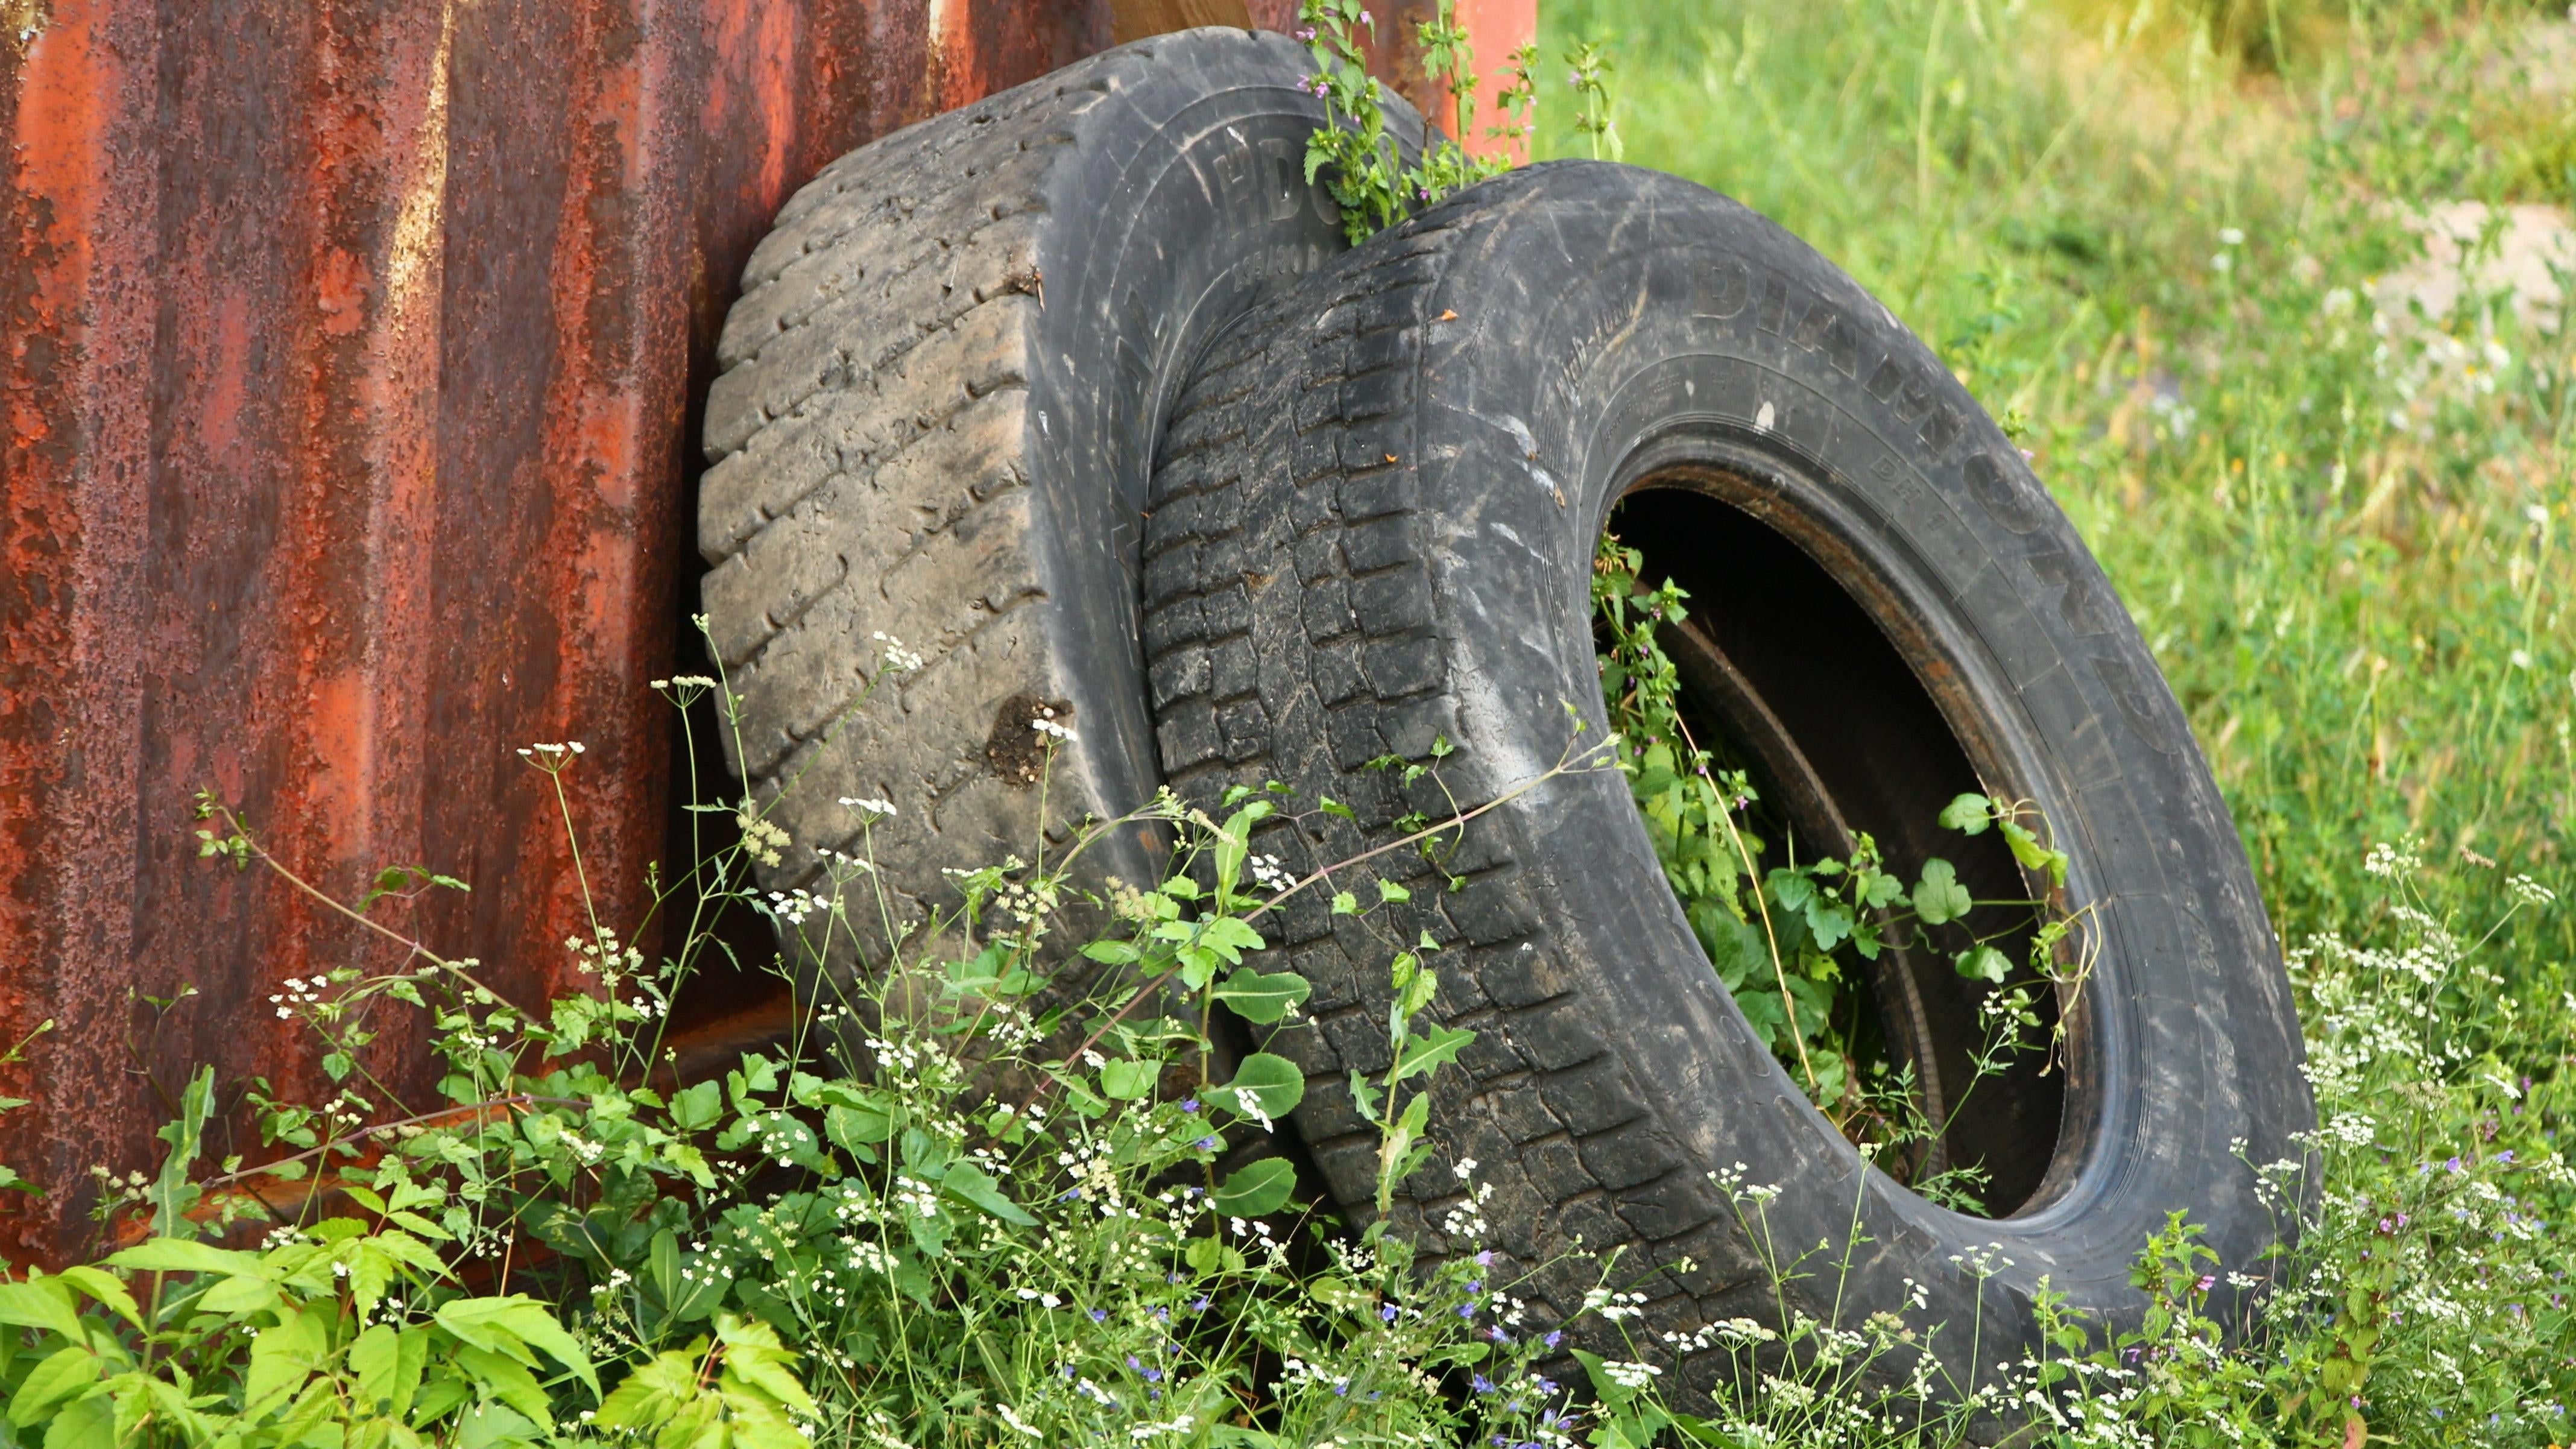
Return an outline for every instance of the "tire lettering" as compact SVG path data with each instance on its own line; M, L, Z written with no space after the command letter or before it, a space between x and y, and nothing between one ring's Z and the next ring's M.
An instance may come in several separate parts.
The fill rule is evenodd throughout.
M2114 697L2134 733L2149 747L2169 756L2180 753L2180 742L2176 739L2166 712L2158 708L2152 685L2128 659L2097 655L2091 661L2095 674Z
M2015 535L2026 535L2036 530L2045 520L2045 514L2011 472L1989 452L1973 452L1966 460L1964 471L1971 493L1994 521Z
M1765 276L1760 285L1762 300L1756 324L1761 331L1777 335L1783 333L1786 327L1791 300L1789 287L1781 277Z
M1752 288L1749 270L1741 260L1728 258L1694 278L1693 314L1697 316L1715 319L1731 318L1741 313L1750 300Z
M1859 347L1858 334L1848 321L1826 304L1819 302L1811 304L1794 340L1811 353L1822 353L1833 367L1847 377L1856 376Z
M2111 626L2091 577L2066 552L2044 548L2026 555L2024 560L2043 586L2059 594L2059 615L2078 636L2108 633Z

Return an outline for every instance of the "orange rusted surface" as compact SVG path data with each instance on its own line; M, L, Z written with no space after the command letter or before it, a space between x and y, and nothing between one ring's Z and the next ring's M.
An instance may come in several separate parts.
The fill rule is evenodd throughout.
M473 3L44 1L31 34L0 34L0 562L0 1036L56 1021L0 1086L36 1105L0 1119L0 1158L52 1189L0 1216L0 1256L51 1259L84 1246L94 1167L147 1168L166 1102L196 1062L213 1062L230 1103L253 1074L306 1093L321 1087L314 1045L267 1003L284 978L399 959L269 880L195 860L190 792L220 792L298 872L345 897L380 863L417 862L474 884L405 922L525 1000L571 981L563 940L584 918L552 798L513 747L545 739L588 744L571 786L605 920L635 922L646 861L664 854L673 759L666 712L646 682L673 671L696 570L688 538L695 406L740 264L781 200L824 162L882 131L1042 73L1107 43L1107 5L1031 0L477 0ZM369 1060L412 1111L435 1104L414 1038L395 1017ZM238 1111L216 1153L258 1151ZM198 992L164 1014L133 998Z
M1514 52L1536 39L1537 0L1452 0L1452 18L1469 36L1478 78L1476 134L1462 138L1466 149L1476 155L1507 153L1517 161L1527 161L1526 146L1486 137L1482 132L1497 120L1491 100L1505 83L1503 72ZM1445 91L1435 90L1423 73L1418 27L1437 18L1440 0L1379 0L1371 5L1370 67L1445 131L1454 129L1452 105ZM1294 32L1300 0L1244 0L1256 27Z
M576 983L563 943L586 919L552 794L515 747L578 738L589 748L568 781L602 921L639 921L647 863L667 858L676 760L669 716L647 681L688 668L683 620L695 597L693 438L713 340L743 260L786 195L828 160L882 132L1043 73L1109 43L1110 0L233 0L219 4L38 0L0 40L0 843L0 1048L52 1020L0 1087L36 1105L0 1118L0 1158L50 1190L0 1203L0 1258L55 1261L92 1247L93 1168L141 1170L191 1068L211 1062L228 1108L209 1155L265 1159L238 1104L254 1076L307 1100L326 1090L315 1041L268 1003L286 978L398 964L400 949L307 904L276 880L197 860L189 797L213 789L298 873L346 899L382 864L409 862L470 880L474 891L391 908L392 923L481 968L513 1000L533 1000ZM391 1015L367 1056L371 1121L436 1107L415 1024ZM1488 65L1527 32L1532 0L1467 0ZM1405 0L1380 17L1389 62L1419 80L1397 35L1430 6ZM697 1005L719 1037L771 1008L714 998ZM1255 20L1287 29L1294 0L1253 0Z

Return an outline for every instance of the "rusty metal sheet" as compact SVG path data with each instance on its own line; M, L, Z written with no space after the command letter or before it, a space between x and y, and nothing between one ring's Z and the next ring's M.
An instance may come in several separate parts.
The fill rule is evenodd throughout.
M1500 74L1513 52L1536 39L1537 0L1452 0L1452 19L1468 34L1479 76L1477 134L1462 139L1468 151L1479 156L1506 149L1516 160L1528 160L1526 145L1508 144L1481 134L1494 118L1490 100L1502 85ZM1448 97L1433 87L1423 71L1418 27L1437 18L1440 0L1378 0L1371 7L1369 62L1372 73L1388 79L1396 90L1445 131L1454 130ZM1258 28L1294 32L1300 0L1242 0ZM1215 0L1130 0L1139 10L1211 7Z
M402 956L264 879L196 861L188 797L203 786L238 804L279 856L329 890L354 892L371 865L411 861L470 879L474 892L395 918L528 998L565 985L581 894L551 796L513 747L576 738L589 746L570 791L604 920L637 920L645 866L665 845L672 732L648 680L671 672L696 571L688 534L695 406L738 268L780 201L824 162L878 133L1052 69L1108 42L1107 6L1034 0L482 0L158 5L136 0L42 0L0 37L0 108L9 147L0 187L0 930L0 1036L56 1022L0 1086L38 1105L0 1120L0 1157L54 1190L0 1218L0 1255L51 1258L81 1245L96 1167L139 1169L190 1065L211 1061L230 1092L254 1072L303 1091L320 1087L314 1046L267 1004L283 979ZM424 1069L399 1030L373 1048L373 1064L406 1098L428 1099ZM165 1013L133 999L198 992Z
M646 866L668 848L675 732L649 681L684 667L697 409L739 267L781 200L825 162L877 134L1053 69L1110 42L1110 0L245 0L175 7L138 0L16 0L0 10L0 527L0 1046L52 1021L0 1087L37 1105L0 1119L0 1158L52 1190L0 1205L0 1258L58 1260L88 1245L95 1169L142 1170L188 1070L211 1062L232 1108L214 1152L258 1155L238 1094L255 1074L290 1092L324 1091L316 1043L268 1003L286 978L399 964L404 952L269 880L196 860L189 797L203 787L235 805L290 867L345 898L379 865L416 862L474 886L387 916L526 1001L568 987L586 877L604 922L641 919ZM568 781L583 848L577 871L550 790L515 747L578 738L588 750ZM407 1105L432 1106L418 1041L394 1021L367 1064ZM1530 30L1532 0L1467 0L1489 61ZM1384 58L1402 70L1415 0L1390 4ZM718 995L698 1007L719 1039L759 1013ZM1255 20L1287 29L1294 0L1252 0Z

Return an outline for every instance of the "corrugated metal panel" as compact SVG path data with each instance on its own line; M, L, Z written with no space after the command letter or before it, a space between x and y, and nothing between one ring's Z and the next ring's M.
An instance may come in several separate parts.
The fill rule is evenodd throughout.
M1108 0L233 0L221 5L19 0L0 39L0 106L10 146L0 197L0 1044L55 1021L0 1089L38 1104L0 1119L0 1157L55 1192L0 1208L0 1255L54 1259L85 1239L92 1167L140 1169L191 1065L211 1061L230 1091L256 1072L304 1092L320 1087L315 1047L266 1003L286 977L397 964L401 951L297 900L275 880L197 861L189 796L202 786L237 804L279 857L324 888L351 895L372 867L406 861L468 878L475 890L394 918L524 1001L565 986L581 891L550 793L513 747L576 737L588 746L571 794L605 921L638 919L646 866L665 846L673 732L647 680L673 672L697 569L688 529L696 421L714 335L743 259L789 191L825 162L873 135L1050 70L1109 42ZM426 1076L398 1028L370 1062L409 1101L426 1100ZM1255 18L1286 26L1294 0L1258 0ZM1520 16L1530 0L1472 0ZM142 1001L197 992L165 1013Z

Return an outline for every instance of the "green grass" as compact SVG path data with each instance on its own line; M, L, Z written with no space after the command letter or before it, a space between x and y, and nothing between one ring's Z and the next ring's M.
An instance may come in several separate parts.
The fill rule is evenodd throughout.
M2268 1323L2227 1352L2168 1339L2125 1350L2061 1443L2564 1443L2575 1349L2560 1221L2576 1213L2558 1144L2576 1077L2576 913L2545 899L2576 897L2576 630L2572 630L2576 348L2487 294L2445 318L2411 309L2389 279L2426 262L2408 215L2433 202L2565 205L2576 198L2576 102L2569 20L2540 8L2221 2L2177 11L2084 0L1854 0L1811 7L1551 0L1542 53L1596 42L1616 65L1623 159L1701 180L1766 213L1848 270L1932 345L2022 445L2099 557L2185 705L2229 802L2292 962L2323 1119L2321 1196ZM1561 106L1541 118L1541 155L1592 154ZM1744 1417L1798 1443L1840 1441L1759 1401ZM2373 845L2413 840L2396 865Z
M2482 908L2498 905L2502 872L2522 871L2566 894L2576 880L2569 730L2576 688L2570 628L2571 356L2567 340L2517 331L2510 313L2384 338L2374 333L2370 284L2417 254L2397 207L2437 199L2566 201L2576 95L2537 96L2510 73L2511 42L2554 17L2519 8L2329 14L2285 4L2280 69L2266 70L2188 15L2041 0L1863 0L1807 7L1550 0L1542 53L1598 37L1616 59L1624 159L1698 179L1766 213L1844 267L1930 342L2028 449L2151 641L2223 784L2285 940L2361 924L2379 897L2359 868L2367 844L2415 832ZM2499 951L2518 980L2553 979L2576 949L2576 916L2529 919ZM1584 154L1562 105L1541 117L1544 154Z

